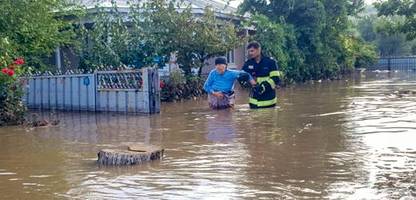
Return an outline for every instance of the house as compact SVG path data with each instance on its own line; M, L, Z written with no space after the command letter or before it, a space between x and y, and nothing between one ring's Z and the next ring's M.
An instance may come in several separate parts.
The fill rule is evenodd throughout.
M193 14L196 16L204 14L204 9L208 6L214 8L215 14L217 17L226 20L231 20L237 23L241 20L231 13L235 13L237 9L228 5L222 1L218 0L185 0L184 3L191 6ZM76 68L78 67L80 59L71 49L61 48L57 48L52 63L57 66L57 68L63 71ZM112 8L112 2L115 1L120 12L129 12L129 6L128 2L132 0L70 0L71 2L85 6L90 14L97 12L96 7L107 8ZM228 59L230 68L241 68L246 58L245 44L232 50L225 55ZM207 74L210 70L214 68L214 59L209 59L205 62L205 66L202 71L202 74ZM174 57L166 66L163 72L168 74L171 69L177 68ZM87 19L84 23L94 23ZM240 34L249 34L248 30Z

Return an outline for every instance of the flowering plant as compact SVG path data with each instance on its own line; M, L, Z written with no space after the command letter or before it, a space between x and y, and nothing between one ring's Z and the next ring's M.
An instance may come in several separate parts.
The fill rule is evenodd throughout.
M9 125L22 123L26 109L22 102L22 98L23 92L20 84L17 78L22 71L21 67L25 64L25 60L22 58L11 59L6 52L3 56L0 56L0 125Z
M1 70L0 79L0 83L4 84L12 82L16 79L16 72L20 72L20 66L21 66L26 63L25 62L23 58L17 58L12 62L10 62L7 53L5 56L1 56L0 59L0 66Z

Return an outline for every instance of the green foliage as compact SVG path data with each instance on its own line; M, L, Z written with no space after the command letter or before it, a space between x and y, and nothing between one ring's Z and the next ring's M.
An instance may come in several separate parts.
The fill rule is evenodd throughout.
M97 11L91 19L95 22L90 29L83 26L80 27L80 40L83 41L81 51L82 49L80 68L87 69L96 69L103 65L110 66L119 66L121 63L130 64L131 61L128 48L130 41L132 37L128 31L123 19L123 16L113 2L113 7L108 10L96 7Z
M237 46L240 41L237 35L236 29L232 23L227 21L222 21L216 18L212 9L206 8L204 14L200 17L194 17L190 6L180 10L177 8L185 6L182 1L155 0L142 3L131 3L129 13L121 13L115 5L109 10L104 10L97 7L98 12L94 19L95 23L91 29L83 28L81 36L89 38L83 46L85 50L83 58L84 67L89 67L96 68L102 65L109 65L116 66L120 65L151 66L155 64L154 58L158 58L158 64L164 64L172 53L176 53L179 65L187 74L191 74L191 68L196 67L202 68L206 59L213 56L223 54Z
M362 39L367 42L374 44L377 48L378 54L381 56L397 56L414 55L414 53L411 48L416 45L416 40L407 41L405 34L398 32L393 28L395 24L399 23L403 21L402 17L378 17L375 15L370 15L362 18L357 21L357 28L359 32Z
M404 17L404 21L391 24L391 29L395 31L395 33L400 32L406 34L408 40L416 39L416 2L413 0L386 0L388 1L377 2L374 4L378 11L378 16L388 16L386 17L399 16Z
M0 4L0 67L2 71L0 74L0 125L4 125L17 124L22 122L26 109L22 102L22 90L21 85L18 80L18 76L24 71L28 70L30 66L39 69L43 69L47 68L45 62L57 46L72 46L77 43L75 41L74 22L82 13L78 7L69 4L64 1L48 0L38 0L34 1L22 0L17 1L13 0L2 0ZM27 63L22 68L23 59L15 60L19 57L24 57Z
M256 28L256 35L253 37L262 44L266 52L277 59L286 76L287 81L304 81L310 79L319 79L336 77L343 73L349 72L355 67L367 65L373 62L375 58L375 54L372 47L362 41L355 38L354 33L351 32L351 23L349 18L360 12L363 8L363 1L351 0L320 0L316 1L306 0L290 0L274 1L252 0L245 0L239 9L243 12L248 12L262 14L253 17L252 23Z
M375 49L375 46L370 44L366 44L364 43L360 40L359 39L357 43L357 48L358 48L355 55L356 60L355 61L354 67L359 68L365 68L370 67L376 63L378 56Z
M13 60L8 53L4 53L4 54L0 56L0 70L1 68L0 77L0 126L7 125L14 125L23 122L24 116L26 109L22 102L23 91L19 82L17 78L22 71L21 67L24 63L24 59L20 58L13 61ZM7 40L3 39L0 43L3 47L10 45Z
M228 51L232 50L239 44L241 44L241 38L238 38L236 28L231 22L218 20L215 16L214 12L211 8L207 7L203 16L194 20L191 26L187 25L189 29L185 30L186 33L181 33L180 35L186 34L190 35L190 41L184 41L186 47L191 47L189 48L179 48L178 53L178 60L187 70L194 66L199 68L199 75L201 75L201 71L205 60L213 56L224 55Z
M346 66L350 67L363 68L369 67L375 63L377 59L377 55L376 53L375 46L370 44L366 43L359 38L351 36L346 36L342 38L342 39L344 50L343 49L344 55L343 60Z
M26 108L23 104L21 100L23 93L20 84L15 79L14 81L2 82L0 84L0 126L7 125L14 125L22 123L24 119L24 116L26 112ZM6 75L0 74L1 77Z
M206 80L198 76L192 76L186 77L178 71L170 73L169 80L163 81L164 85L161 90L161 101L168 102L174 101L178 101L184 99L189 99L193 98L198 97L204 94L203 86L205 81Z
M7 38L10 43L9 49L13 52L11 56L15 57L20 56L27 58L27 62L29 66L33 66L38 68L45 67L45 59L53 52L56 47L61 46L70 45L74 43L74 39L73 20L77 19L75 13L78 13L71 8L75 8L64 1L48 0L26 1L21 0L17 1L13 0L2 0L0 4L0 33L0 38ZM6 51L4 47L0 45L0 55Z
M298 48L295 34L294 29L292 26L285 24L275 23L269 20L267 16L261 15L255 15L251 17L252 21L247 25L252 25L256 27L256 33L253 37L254 40L261 42L264 53L268 56L276 58L279 65L286 76L288 82L297 81L302 81L302 77L305 75L303 69L304 55Z

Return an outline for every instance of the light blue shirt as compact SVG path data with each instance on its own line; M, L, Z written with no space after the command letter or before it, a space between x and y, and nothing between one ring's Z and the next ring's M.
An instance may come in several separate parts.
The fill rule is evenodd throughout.
M210 73L204 85L204 90L208 93L210 94L214 92L220 92L227 93L232 91L233 89L235 80L242 74L246 73L246 72L238 70L228 70L227 68L223 74L218 73L215 69L210 72ZM250 75L250 80L252 80L252 78Z

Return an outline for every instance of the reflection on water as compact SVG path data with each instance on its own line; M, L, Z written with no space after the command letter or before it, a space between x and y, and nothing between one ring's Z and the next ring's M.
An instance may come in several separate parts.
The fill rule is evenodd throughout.
M245 103L247 95L243 90L239 92L235 110L209 111L206 100L192 101L163 105L161 115L142 116L111 114L72 113L40 114L45 118L60 118L61 124L56 127L31 129L16 127L0 129L0 196L5 199L54 199L58 198L101 199L295 199L303 198L358 199L397 199L403 197L416 198L416 95L394 96L395 90L416 90L416 74L370 73L353 79L334 82L292 86L279 91L279 108L250 111ZM167 152L163 160L140 166L126 167L100 167L94 164L97 151L101 148L117 146L125 142L141 142L163 146Z

